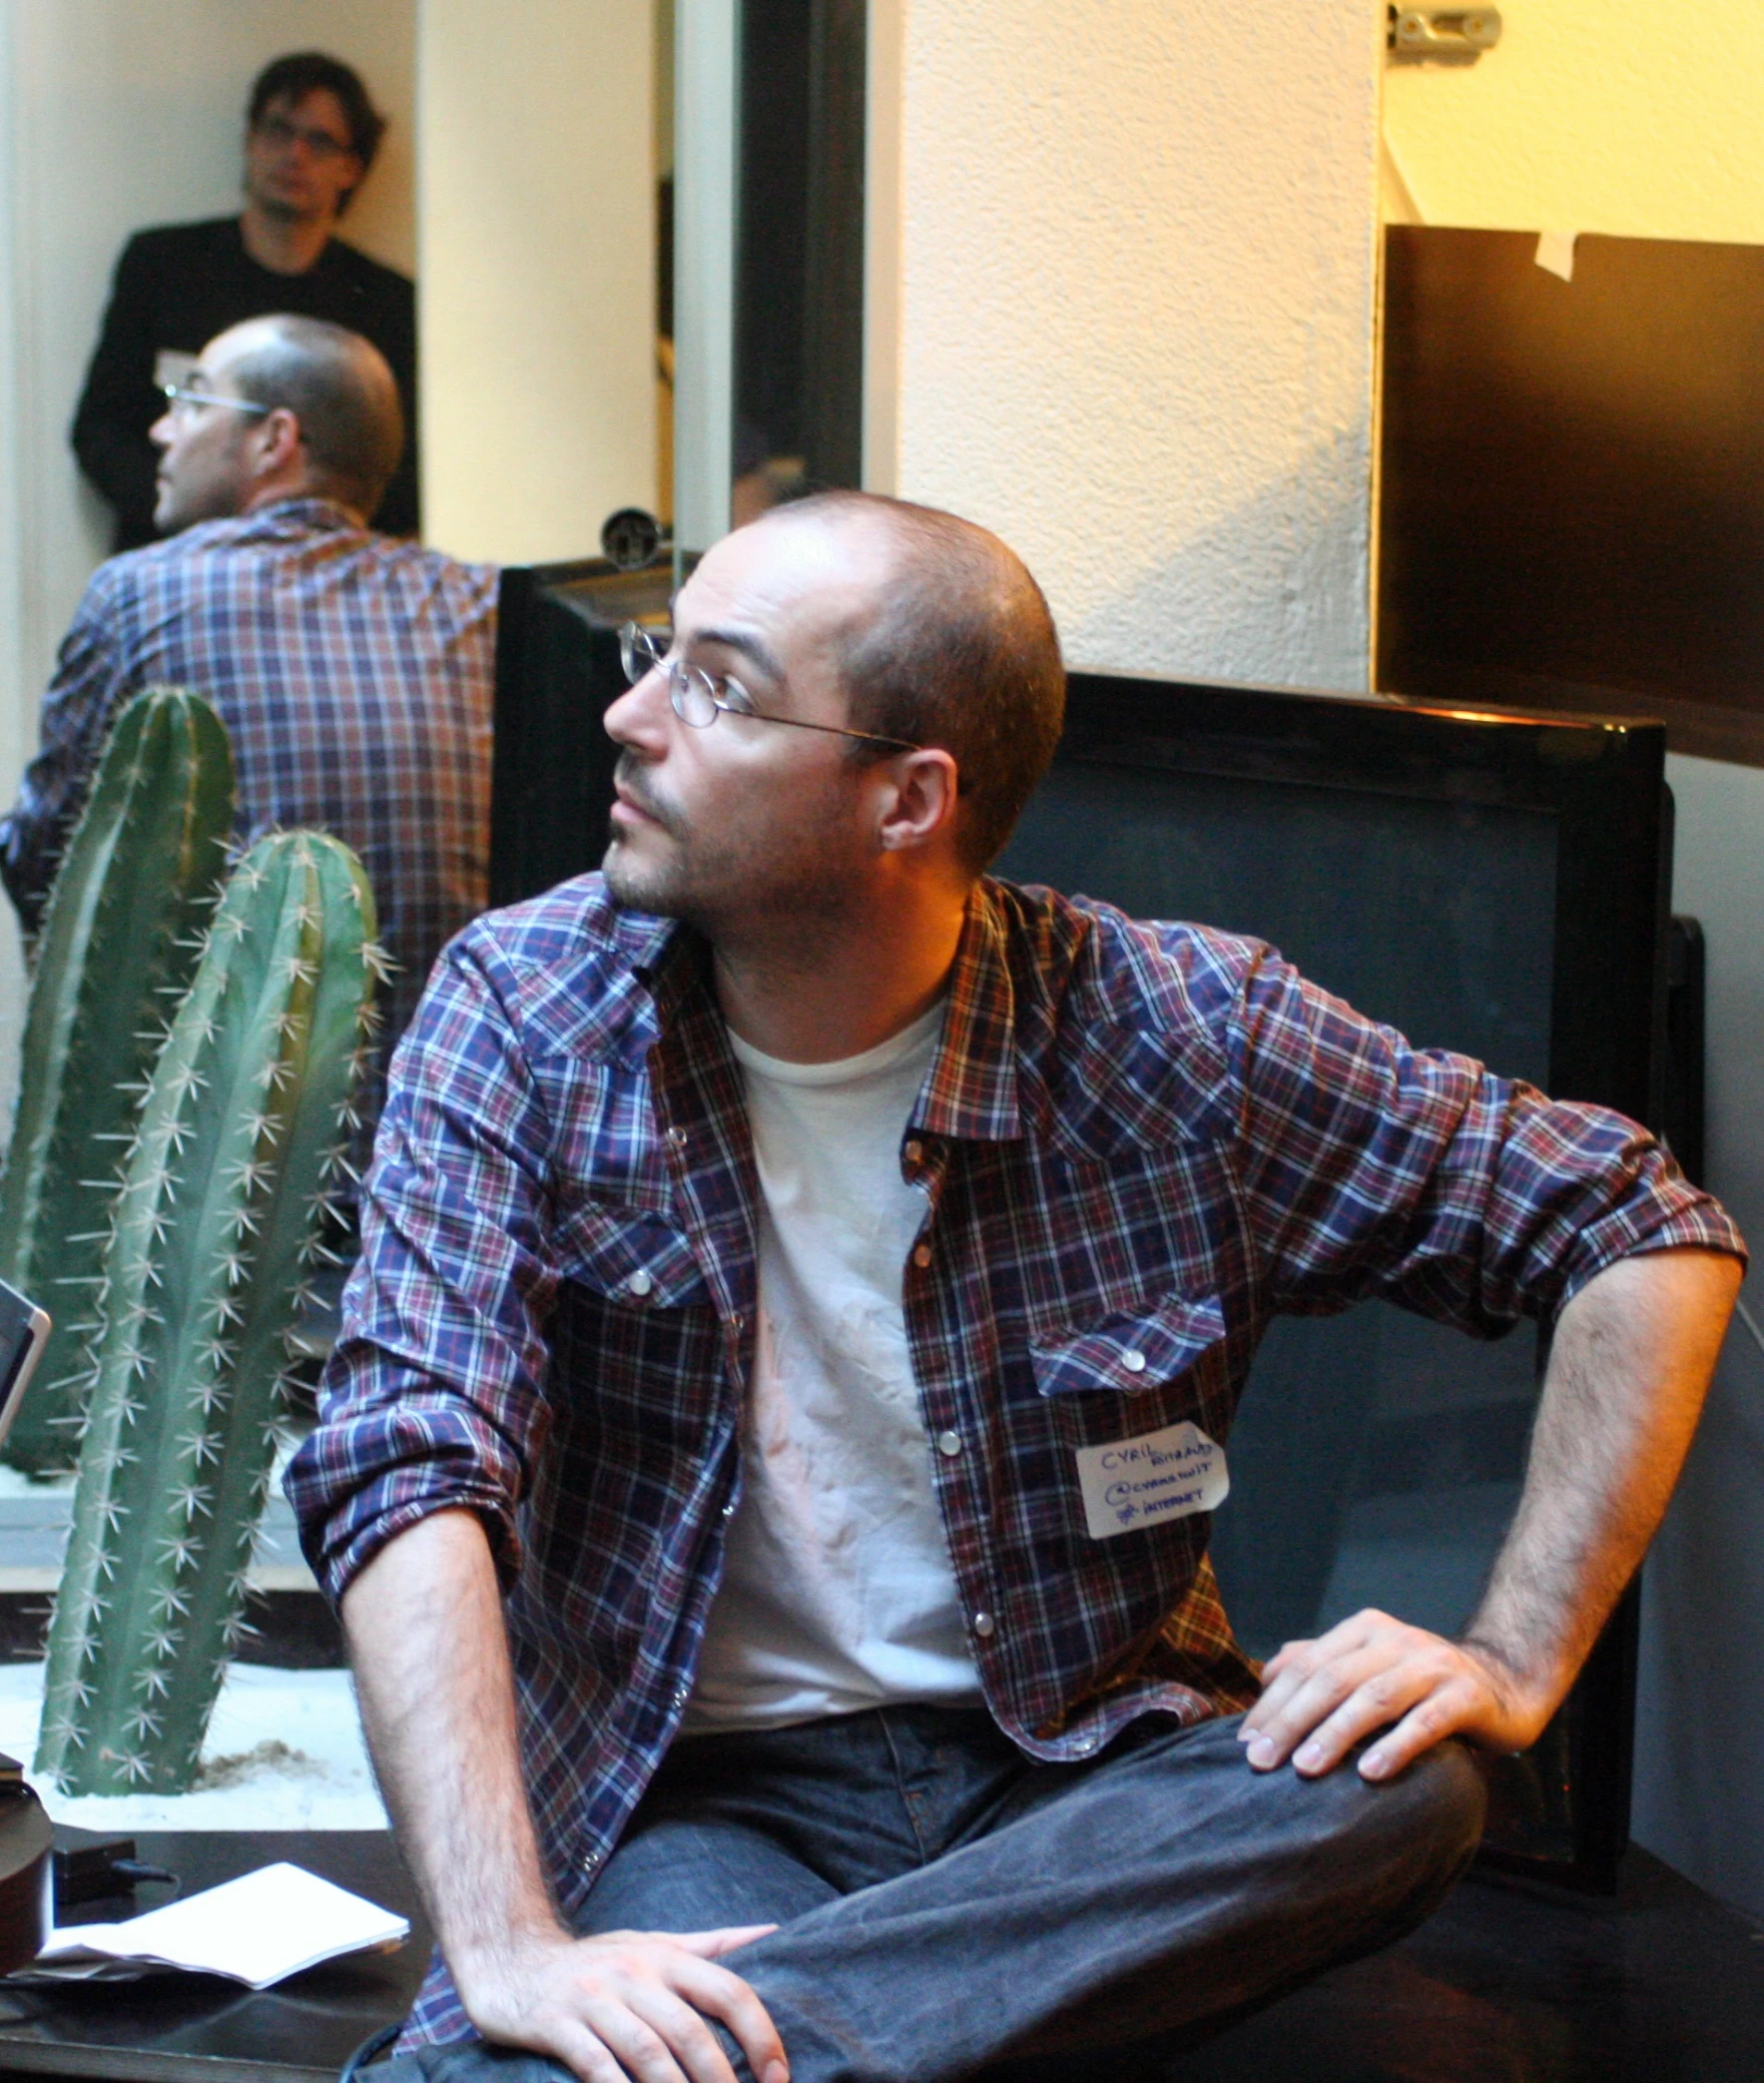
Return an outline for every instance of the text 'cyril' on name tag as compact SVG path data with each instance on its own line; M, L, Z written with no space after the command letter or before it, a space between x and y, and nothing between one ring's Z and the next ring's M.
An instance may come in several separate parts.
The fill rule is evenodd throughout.
M1099 1540L1218 1508L1230 1491L1224 1449L1192 1423L1185 1421L1137 1438L1075 1450L1089 1536Z

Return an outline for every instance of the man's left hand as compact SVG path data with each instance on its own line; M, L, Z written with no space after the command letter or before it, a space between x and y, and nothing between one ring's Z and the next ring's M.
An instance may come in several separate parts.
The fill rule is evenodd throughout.
M1287 1643L1265 1667L1263 1695L1245 1717L1239 1734L1251 1766L1267 1771L1290 1759L1301 1776L1319 1776L1338 1766L1354 1746L1376 1736L1359 1759L1359 1772L1369 1780L1389 1779L1431 1746L1457 1733L1488 1750L1513 1751L1532 1743L1548 1719L1549 1705L1533 1696L1490 1652L1470 1644L1456 1644L1370 1608L1343 1622L1318 1640Z

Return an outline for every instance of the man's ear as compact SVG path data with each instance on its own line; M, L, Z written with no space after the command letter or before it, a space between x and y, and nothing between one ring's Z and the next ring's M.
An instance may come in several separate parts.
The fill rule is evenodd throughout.
M296 415L288 407L277 407L259 421L255 429L256 437L255 474L261 477L279 475L300 464L303 438Z
M957 810L958 773L954 758L945 749L935 747L897 755L883 763L882 771L891 779L891 794L885 799L878 831L879 845L885 851L906 851L949 836Z

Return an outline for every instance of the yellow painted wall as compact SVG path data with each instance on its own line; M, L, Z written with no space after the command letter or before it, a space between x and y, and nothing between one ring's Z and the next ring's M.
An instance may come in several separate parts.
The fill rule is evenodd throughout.
M1502 41L1470 67L1391 65L1385 77L1384 125L1387 151L1416 205L1412 212L1386 163L1386 216L1448 226L1585 231L1620 236L1764 243L1764 5L1706 7L1675 0L1504 0Z
M657 506L653 14L634 0L530 0L498 10L475 0L419 0L417 15L418 240L425 539L457 555L523 564L595 554L603 521L615 508Z

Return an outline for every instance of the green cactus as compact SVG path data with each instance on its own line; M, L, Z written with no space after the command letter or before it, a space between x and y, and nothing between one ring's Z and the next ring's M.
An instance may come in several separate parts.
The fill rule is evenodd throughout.
M35 1764L71 1793L187 1789L241 1618L255 1528L269 1489L290 1330L317 1256L328 1192L346 1169L354 1084L370 1046L372 982L381 972L369 886L349 850L321 833L293 832L261 841L234 872L214 919L200 966L153 1073L105 1261L104 1325L80 1458L72 1533L50 1634L45 1706Z
M82 816L65 853L41 935L22 1050L21 1085L0 1193L0 1277L51 1310L56 1330L6 1444L5 1459L38 1475L72 1466L90 1366L91 1317L122 1159L172 1004L182 997L195 967L198 929L211 911L223 878L234 796L233 760L225 727L208 703L179 689L152 689L132 700L115 723Z

